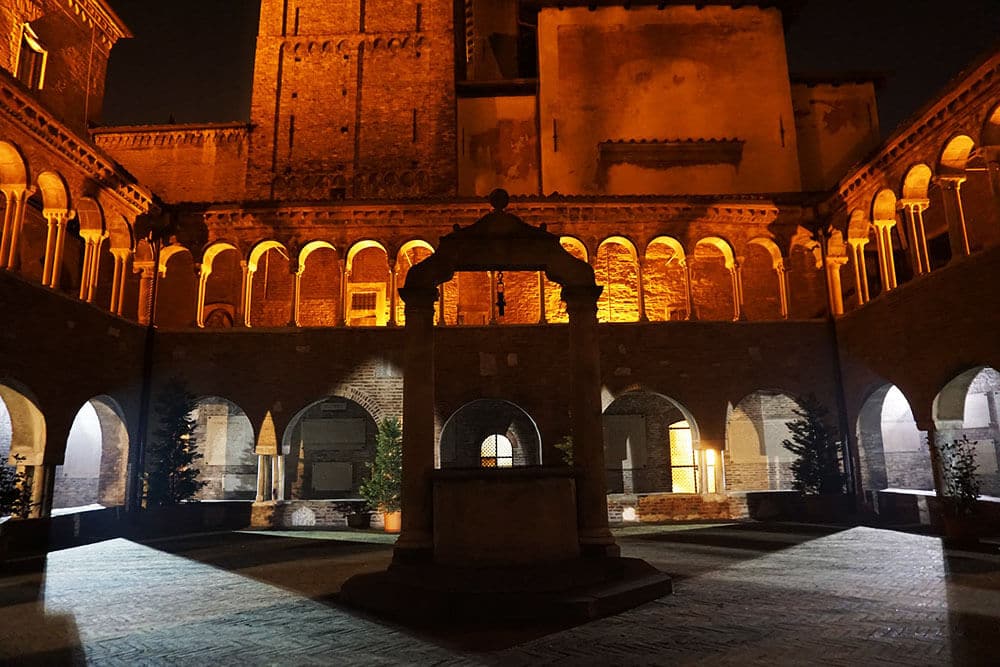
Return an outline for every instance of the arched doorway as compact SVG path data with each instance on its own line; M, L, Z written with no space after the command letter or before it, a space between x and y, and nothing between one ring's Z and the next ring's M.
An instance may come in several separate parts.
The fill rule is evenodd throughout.
M53 500L53 513L64 513L100 507L120 506L124 504L129 439L123 411L117 402L109 396L98 396L84 404L78 412L70 429L63 464L56 467Z
M685 408L672 399L649 391L630 391L619 396L603 412L603 421L607 487L609 493L696 493L700 491L696 452L697 432L693 419Z
M997 466L1000 455L1000 372L990 367L977 367L960 374L942 389L935 402L935 418L938 444L966 438L973 443L978 475L980 479L982 493L989 495L1000 495L1000 471Z
M857 426L857 437L863 490L874 492L887 488L934 490L931 462L925 435L918 429L909 403L902 391L894 385L887 384L875 390L865 402L859 415Z
M198 398L196 409L190 415L196 422L195 435L198 451L204 456L196 464L200 472L198 479L205 483L195 497L202 500L252 500L256 497L257 461L254 451L255 440L253 426L244 411L232 401L216 396Z
M779 391L756 391L741 400L730 413L727 425L726 482L728 490L750 491L765 490L792 490L791 464L797 457L782 446L783 441L792 437L786 424L799 418L795 413L800 403L794 398Z
M4 381L0 386L0 465L7 466L6 475L21 473L27 475L24 483L33 488L32 503L28 515L34 517L48 515L50 497L45 497L46 479L34 479L37 474L47 475L45 467L36 465L42 459L46 438L46 426L44 416L27 389L13 381Z
M449 417L442 429L438 454L440 468L509 467L541 464L541 438L537 427L530 415L514 403L497 399L478 399L464 405Z
M330 396L314 403L299 412L285 431L282 448L286 453L285 480L291 499L343 499L359 497L359 486L369 477L369 465L374 459L377 426L374 418L364 407L352 400L337 396Z

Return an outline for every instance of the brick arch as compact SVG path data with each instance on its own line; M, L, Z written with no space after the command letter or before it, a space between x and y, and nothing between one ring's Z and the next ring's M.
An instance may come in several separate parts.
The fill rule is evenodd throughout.
M28 187L29 178L28 163L17 146L7 141L0 140L0 189L5 190Z
M944 145L938 158L939 172L944 173L964 173L970 156L976 145L974 140L966 134L959 134L950 138Z
M44 171L38 175L36 180L42 199L44 208L54 210L68 210L70 206L70 202L69 189L63 176L57 172L51 171Z
M598 312L599 322L638 322L642 316L639 295L641 273L637 246L630 238L620 235L613 235L602 240L599 244L593 260L596 282L605 287L598 300ZM615 247L624 249L626 257Z
M965 405L970 386L977 377L985 371L998 372L994 368L988 365L976 365L956 375L942 387L934 399L933 408L933 416L935 423L939 426L947 422L956 422L961 423L964 419Z
M980 143L985 146L1000 146L1000 104L997 104L986 116L981 134Z
M36 465L42 462L45 452L47 432L46 419L33 392L24 385L12 378L0 377L0 398L8 414L11 426L11 430L9 447L11 456L17 454L26 457L25 465Z
M862 489L874 492L888 487L926 489L934 489L929 452L917 425L911 399L901 387L890 382L882 381L870 386L859 409L854 429L857 446Z
M740 491L791 489L792 478L790 466L796 456L782 447L783 440L791 436L784 424L798 417L793 412L802 405L800 397L783 389L771 388L752 391L734 404L728 404L726 419L726 452L727 488Z
M479 398L465 403L453 412L443 423L437 445L437 459L441 468L454 467L477 467L481 464L482 444L489 435L502 435L509 439L513 446L513 465L538 465L542 463L542 441L537 425L533 417L521 406L511 401L497 398Z
M895 192L889 188L884 188L877 193L873 198L871 208L871 219L881 221L896 220L897 200Z
M98 504L108 507L123 505L125 500L126 472L129 448L129 432L125 413L116 399L107 395L99 395L87 400L76 414L69 432L61 464L56 470L53 494L53 508L62 508ZM96 420L99 432L95 434L87 431L85 422L79 420L89 406ZM95 443L93 438L96 434L99 441Z
M933 173L930 167L923 163L919 163L910 167L905 173L902 184L902 193L903 199L913 199L924 200L928 199L930 183L933 177Z
M654 238L647 244L644 257L643 282L645 312L650 321L678 320L688 319L690 306L688 292L686 254L680 241L673 237L662 235Z
M695 245L688 259L691 278L691 298L696 318L703 320L735 320L740 306L736 301L735 280L736 261L732 246L724 239L712 236L700 239Z
M740 260L740 267L743 290L744 314L748 320L781 320L786 314L785 309L786 301L784 277L785 262L780 249L773 239L766 237L755 237L746 244L743 255Z

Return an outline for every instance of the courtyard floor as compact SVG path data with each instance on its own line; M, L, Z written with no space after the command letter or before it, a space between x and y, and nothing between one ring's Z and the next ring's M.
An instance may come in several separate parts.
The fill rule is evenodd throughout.
M388 536L364 533L219 533L137 543L120 539L50 553L44 563L16 562L0 573L0 664L51 664L336 665L397 664L746 665L803 664L864 665L1000 664L1000 554L943 549L938 538L860 527L842 529L783 524L635 526L617 531L624 555L641 557L674 576L674 594L619 615L568 628L400 627L341 606L335 597L343 580L356 573L384 568L392 555Z

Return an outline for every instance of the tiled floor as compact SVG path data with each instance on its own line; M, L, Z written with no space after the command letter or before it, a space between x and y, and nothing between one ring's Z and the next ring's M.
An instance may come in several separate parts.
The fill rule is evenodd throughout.
M675 576L675 594L623 614L568 629L536 628L505 629L442 627L414 631L364 616L337 604L336 594L342 581L354 573L385 567L391 554L388 544L328 539L351 535L230 533L139 543L119 539L49 554L43 571L0 574L0 664L189 664L196 665L405 664L742 664L907 664L1000 664L1000 554L945 551L937 538L865 528L832 529L782 525L635 527L618 532L624 555L641 557Z

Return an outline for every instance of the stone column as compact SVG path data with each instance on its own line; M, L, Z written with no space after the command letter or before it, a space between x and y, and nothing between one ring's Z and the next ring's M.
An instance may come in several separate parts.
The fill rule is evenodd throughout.
M945 495L945 491L943 467L943 463L938 441L937 427L933 420L921 420L917 422L917 428L926 433L928 447L935 493L940 497Z
M648 319L645 306L645 297L643 263L641 258L637 257L636 260L638 288L638 300L639 322L648 322Z
M347 326L347 315L348 311L347 304L347 300L349 292L348 287L348 282L350 278L350 272L346 267L346 261L340 260L341 277L339 306L337 314L336 326Z
M301 327L300 319L301 315L300 311L301 307L301 285L304 266L294 271L294 275L291 315L290 325L293 327Z
M198 286L196 309L196 325L200 328L204 328L205 324L204 312L205 306L207 283L208 278L211 273L211 266L202 263L200 268Z
M30 192L26 189L13 189L5 192L6 202L3 234L0 238L0 268L6 268L11 271L18 269L19 259L19 238L25 215L26 202Z
M285 501L285 456L281 452L279 444L279 452L275 457L277 462L276 473L276 481L274 486L277 490L277 494L275 500L280 501Z
M431 558L433 551L433 515L431 474L434 468L434 424L435 402L434 350L434 306L438 293L436 287L405 287L399 291L405 305L405 355L403 401L402 491L401 495L402 529L396 544L394 558L400 561Z
M608 527L603 430L601 416L601 394L600 357L597 336L597 301L603 288L597 286L563 286L562 293L569 317L570 384L569 389L571 423L576 471L579 540L584 555L618 555L618 549Z
M43 286L48 286L51 282L52 266L54 259L55 249L55 245L57 234L57 222L58 218L51 212L47 210L42 212L47 222L47 230L46 243L43 266L43 270L41 282Z
M739 264L735 262L729 269L731 277L734 305L734 322L743 319L743 309L742 286L740 268Z
M907 222L907 229L911 238L910 249L913 268L916 275L920 275L930 271L930 262L923 216L923 212L929 207L929 199L904 199L899 202Z
M101 249L104 240L106 236L102 235L93 237L93 244L94 246L91 258L87 293L85 298L88 303L93 303L100 277Z
M852 250L852 262L854 269L856 289L858 295L859 305L867 303L870 299L867 277L867 273L864 256L864 246L868 244L868 239L849 239L848 243Z
M538 274L539 300L539 306L540 310L538 323L543 324L547 323L546 303L545 284L545 277L543 271L539 271Z
M243 296L243 326L247 328L251 328L252 300L254 275L256 271L255 267L251 267L248 262L245 272L245 276Z
M844 314L844 308L843 291L841 279L841 267L847 263L848 257L826 256L826 272L829 291L830 309L831 314L835 316L839 316Z
M497 309L496 305L497 297L497 293L496 276L494 271L489 271L488 274L490 285L490 310L489 325L497 325Z
M33 466L30 478L31 484L31 505L29 511L29 518L42 518L51 516L55 469L54 465L45 464Z
M255 497L256 502L261 502L265 500L265 491L267 487L266 472L267 468L265 459L265 455L259 454L257 455L258 461L256 499Z
M397 300L398 296L397 289L397 272L396 267L390 267L389 278L389 292L390 302L388 326L393 327L397 326Z
M688 309L687 320L693 320L697 319L695 314L692 289L691 268L686 260L681 260L680 264L685 273L685 295Z
M271 484L269 489L267 489L267 495L269 499L273 501L278 499L279 493L279 488L281 484L281 479L279 473L279 455L274 455L270 457L270 476Z
M885 292L896 288L897 286L891 231L895 224L895 220L876 220L872 223L876 231L877 244L880 261L881 277Z
M789 318L788 276L786 267L782 263L778 262L774 266L778 281L779 291L779 301L781 317L785 319Z
M938 176L938 183L941 188L944 205L944 210L949 232L949 239L952 252L952 256L956 258L969 255L970 251L967 229L961 194L961 186L966 180L965 175L959 176Z
M143 325L148 325L152 322L153 314L153 292L152 287L156 268L154 262L144 262L135 264L134 270L140 273L140 280L138 302L138 311L137 315L139 323Z

